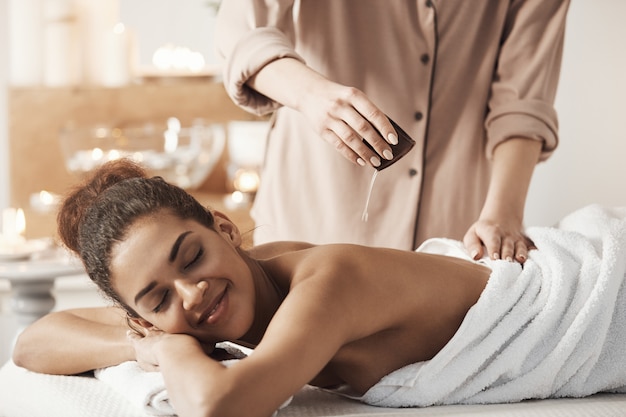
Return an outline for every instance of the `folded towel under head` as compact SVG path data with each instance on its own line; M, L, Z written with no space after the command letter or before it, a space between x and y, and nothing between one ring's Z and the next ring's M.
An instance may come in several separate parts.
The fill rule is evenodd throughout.
M95 371L95 377L110 386L138 408L151 415L158 416L176 416L176 412L170 401L163 376L160 372L151 372L143 370L136 361L129 361L118 365L99 369ZM216 347L225 350L235 358L221 361L226 366L231 366L248 355L251 351L245 348L227 342L217 344ZM284 407L291 402L291 398L280 407Z

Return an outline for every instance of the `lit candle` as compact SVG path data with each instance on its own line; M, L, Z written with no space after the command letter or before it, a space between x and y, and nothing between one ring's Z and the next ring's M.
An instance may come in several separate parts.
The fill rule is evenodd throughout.
M79 29L81 34L80 45L80 49L82 53L84 77L87 84L103 85L104 81L104 67L103 54L108 48L107 44L108 42L107 37L116 23L120 20L120 0L75 0Z
M4 32L4 22L8 23L8 48L9 80L11 85L20 87L27 86L40 85L43 78L43 45L44 37L42 21L42 2L38 0L10 0L2 5L3 9L8 8L8 16L2 15Z
M105 46L102 56L102 85L110 87L119 87L131 83L131 43L128 32L122 23L117 23L105 37Z
M228 210L237 210L249 206L251 201L251 197L249 193L245 193L237 190L224 197L224 204Z
M245 193L255 193L259 187L260 179L258 172L254 169L247 169L241 168L236 171L235 176L233 183L235 190Z
M61 198L57 195L44 190L39 191L41 192L30 194L30 207L38 212L43 213L51 213L57 206Z
M25 219L24 212L21 208L17 209L13 208L5 208L2 213L2 235L0 235L0 249L7 250L11 250L18 247L23 244L25 240L23 235L25 230Z
M44 27L43 62L43 81L45 85L53 87L73 85L79 84L81 76L80 48L79 50L75 5L73 0L45 0L43 4Z

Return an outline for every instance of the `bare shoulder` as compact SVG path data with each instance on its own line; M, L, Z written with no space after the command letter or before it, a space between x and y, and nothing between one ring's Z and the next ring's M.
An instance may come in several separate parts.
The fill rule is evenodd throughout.
M481 280L489 274L488 268L470 261L447 256L421 253L417 252L378 247L372 247L350 244L332 244L312 247L289 255L293 277L296 281L314 276L338 280L349 278L353 283L357 280L371 281L377 286L381 281L388 285L395 282L402 286L420 286L425 281L442 280L463 280L468 276L475 275L480 276Z
M409 253L383 248L376 248L351 244L328 244L312 247L294 254L289 257L293 262L294 279L305 279L311 277L327 277L334 279L348 276L353 279L370 276L378 270L375 265L381 266L387 263L395 263L395 256L405 256Z
M311 248L316 246L310 243L295 241L279 241L258 245L248 250L248 254L253 258L258 259L267 259L293 252Z

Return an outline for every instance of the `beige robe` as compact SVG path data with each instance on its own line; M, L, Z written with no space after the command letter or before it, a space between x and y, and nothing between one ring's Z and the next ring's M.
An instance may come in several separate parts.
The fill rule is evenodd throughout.
M502 0L300 0L224 0L219 13L216 34L218 54L222 57L225 89L237 105L256 114L275 112L258 193L251 213L256 223L255 243L278 240L301 240L317 243L348 242L413 250L428 237L462 238L468 227L477 219L484 202L490 176L490 158L496 145L515 136L543 141L542 160L547 159L558 143L557 116L553 106L560 70L565 22L569 0L506 1ZM373 190L367 223L361 217L374 168L353 165L317 135L302 115L246 87L246 80L266 64L281 57L295 57L334 81L358 88L418 142L411 152L394 165L380 172Z

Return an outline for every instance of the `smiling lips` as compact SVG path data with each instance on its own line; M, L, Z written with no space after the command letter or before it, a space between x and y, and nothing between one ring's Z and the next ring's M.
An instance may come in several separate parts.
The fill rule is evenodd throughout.
M197 324L199 325L206 321L209 324L214 324L218 321L221 314L225 311L227 302L227 291L228 287L226 287L222 293L215 299L201 315L199 319Z

